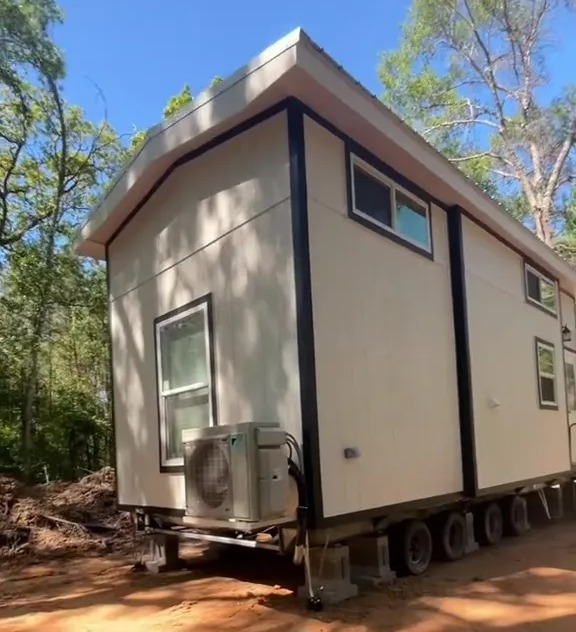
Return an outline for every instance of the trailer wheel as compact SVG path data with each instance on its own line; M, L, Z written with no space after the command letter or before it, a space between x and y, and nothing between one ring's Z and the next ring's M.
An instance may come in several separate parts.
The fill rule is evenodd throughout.
M476 522L475 526L476 536L480 544L485 545L494 545L501 541L503 533L503 519L502 512L499 505L494 502L483 505L476 514Z
M527 506L527 502L525 498L519 495L515 495L505 499L503 503L504 515L504 530L507 535L517 537L524 535L529 529Z
M402 542L400 563L403 570L412 575L420 575L426 571L430 563L432 555L432 536L426 524L422 521L414 520L405 523L402 534Z
M462 558L465 554L466 542L466 523L463 514L456 512L448 512L442 516L436 536L435 549L442 560L447 561L455 561Z

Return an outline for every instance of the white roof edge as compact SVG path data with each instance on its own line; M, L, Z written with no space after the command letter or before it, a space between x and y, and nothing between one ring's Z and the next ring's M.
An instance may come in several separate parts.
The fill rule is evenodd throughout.
M195 97L192 104L185 106L172 116L150 128L146 133L145 142L140 149L143 149L148 141L172 127L205 105L256 70L265 65L276 57L293 47L300 41L305 34L302 28L298 27L288 34L270 46L216 86L205 90ZM140 151L130 161L125 170L133 163Z
M154 160L154 156L146 156L155 139L161 136L168 130L178 125L211 102L217 97L225 93L254 72L297 45L304 35L303 29L298 27L267 48L216 86L205 90L195 97L192 104L183 108L169 118L155 125L147 130L143 143L111 181L106 190L91 210L86 221L79 231L75 244L77 252L81 255L100 259L105 259L105 249L104 245L90 239L93 229L94 220L103 210L106 217L106 206L114 206L113 199L118 189L129 177L131 172L137 169L142 170Z
M118 205L146 168L153 164L160 163L169 151L174 151L175 147L159 147L159 138L184 128L201 115L212 101L222 98L237 85L292 48L296 51L295 63L318 84L330 91L335 99L344 100L330 86L324 70L332 70L334 82L353 90L345 104L356 112L370 124L364 112L374 116L376 120L373 124L394 143L407 149L412 144L414 159L423 164L427 160L426 169L433 169L438 178L446 182L468 205L467 212L509 236L529 258L534 258L563 278L571 280L572 292L576 291L576 269L541 241L527 228L515 219L467 177L451 162L355 79L309 37L301 28L297 28L265 50L217 86L200 94L191 106L185 108L169 119L149 129L144 143L116 178L107 192L93 209L79 236L77 249L81 254L97 258L105 258L104 244L90 238L98 227ZM191 141L193 135L182 139L182 132L174 141L182 143ZM393 136L402 136L402 142L394 140ZM390 125L382 124L387 120Z

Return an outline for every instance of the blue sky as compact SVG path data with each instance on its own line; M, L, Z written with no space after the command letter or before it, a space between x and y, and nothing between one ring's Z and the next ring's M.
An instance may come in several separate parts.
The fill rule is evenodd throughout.
M294 0L274 4L268 0L207 0L80 0L60 0L66 16L65 25L56 31L56 39L66 53L68 73L66 92L68 101L82 106L93 120L101 119L106 109L109 120L119 133L128 134L135 128L147 128L157 122L168 99L188 83L194 93L200 92L217 75L226 76L278 39L300 25L346 69L371 91L379 94L381 90L376 71L379 52L396 47L410 0L361 0L340 3L326 0ZM576 39L573 35L576 18L561 13L554 24L554 37L562 45L548 58L552 79L546 91L552 95L559 84L573 81L576 77L571 60L576 59ZM105 96L105 107L99 92Z
M276 3L265 0L210 0L206 3L193 0L60 0L66 16L65 25L56 31L56 39L66 53L68 74L66 92L68 101L83 106L90 118L101 119L104 109L96 84L105 96L108 118L119 133L129 133L133 127L146 128L159 121L165 102L187 82L194 93L198 93L217 75L226 76L278 39L300 25L351 73L373 92L380 93L376 70L379 52L396 45L409 0L360 0L340 3L324 0L294 0Z

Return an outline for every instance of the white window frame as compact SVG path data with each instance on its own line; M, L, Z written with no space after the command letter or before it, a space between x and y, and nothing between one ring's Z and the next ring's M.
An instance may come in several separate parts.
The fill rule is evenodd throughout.
M213 415L212 384L212 375L209 304L207 298L188 309L158 321L155 326L155 341L157 365L158 410L159 416L161 467L180 467L184 465L183 457L177 458L167 458L167 434L165 410L165 398L169 396L188 392L192 393L207 389L208 394L209 422L210 427L216 424ZM206 360L207 382L196 383L172 389L163 389L161 334L163 328L189 317L198 312L203 312Z
M370 164L352 153L350 155L350 173L352 208L352 213L375 225L399 239L408 243L418 249L431 254L432 250L431 219L430 204L426 202L388 177ZM388 226L370 216L356 207L356 200L354 170L357 167L390 189L391 193L391 220L392 226ZM396 193L397 191L411 200L426 213L427 239L427 246L421 243L408 237L396 230L397 218Z
M538 392L540 407L558 409L558 391L557 368L555 346L551 343L536 338L536 357L538 385ZM540 349L551 351L553 360L553 373L541 372L540 367ZM541 380L542 377L553 380L554 388L554 401L550 400L545 400L542 393Z
M559 299L557 282L544 274L526 262L524 265L524 276L526 300L530 303L542 309L556 317L558 314L558 303ZM543 303L533 298L529 295L528 272L529 272L535 276L540 280L553 286L555 295L555 308L552 309Z

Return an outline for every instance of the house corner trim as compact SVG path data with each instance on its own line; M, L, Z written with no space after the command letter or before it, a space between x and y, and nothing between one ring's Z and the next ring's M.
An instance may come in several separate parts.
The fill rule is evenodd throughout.
M308 509L308 523L311 528L321 525L323 519L322 492L321 479L315 356L310 258L305 147L304 110L301 104L295 99L289 99L287 106L287 125L289 156L292 232L296 299L296 316L298 351L304 468L307 491L306 505Z
M447 220L449 247L450 268L457 376L460 435L462 465L463 487L464 495L470 498L476 497L478 493L478 483L476 453L474 420L473 397L467 304L465 264L463 236L463 209L455 206L447 209Z

